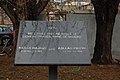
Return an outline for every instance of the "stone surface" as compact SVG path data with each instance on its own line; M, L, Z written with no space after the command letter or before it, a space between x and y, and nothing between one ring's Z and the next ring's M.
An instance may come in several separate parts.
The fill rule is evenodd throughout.
M87 26L84 21L75 21L77 22L69 21L48 21L22 21L20 24L19 35L17 47L15 60L15 64L90 64L90 55L88 47L86 31L86 26Z
M67 14L67 18L66 16L67 21L74 21L72 22L81 21L85 21L85 24L88 25L86 28L87 37L88 41L89 50L91 54L91 57L93 55L95 43L96 33L96 27L95 14L90 14L92 13L88 14L82 13L80 14ZM119 38L120 32L120 15L119 13L116 17L116 21L114 27L113 33L112 44L112 50L113 58L115 58L120 59L120 36Z

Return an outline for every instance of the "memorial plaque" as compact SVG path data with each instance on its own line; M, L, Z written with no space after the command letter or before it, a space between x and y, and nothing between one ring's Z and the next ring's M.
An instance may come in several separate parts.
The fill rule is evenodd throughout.
M58 64L62 65L73 64L90 64L90 53L88 48L86 30L86 26L84 25L84 21L73 22L71 21L21 21L20 24L18 39L17 47L16 52L15 60L15 64L38 64L49 65Z

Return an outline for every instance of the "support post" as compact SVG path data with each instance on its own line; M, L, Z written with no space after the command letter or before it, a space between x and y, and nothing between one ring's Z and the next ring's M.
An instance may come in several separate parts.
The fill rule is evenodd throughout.
M49 65L49 80L57 80L57 67L59 66L55 65L51 65L50 67Z

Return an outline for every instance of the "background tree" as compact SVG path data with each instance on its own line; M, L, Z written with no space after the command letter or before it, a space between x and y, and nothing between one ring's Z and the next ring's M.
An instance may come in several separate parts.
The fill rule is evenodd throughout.
M13 26L15 33L15 41L14 39L15 43L14 41L15 45L14 48L16 47L17 39L19 28L20 19L21 20L37 20L39 15L43 10L47 4L48 4L49 0L0 0L0 6L6 13L10 18L13 24Z
M115 21L115 17L116 17L118 11L118 7L120 0L92 0L93 5L94 5L96 20L97 25L96 28L97 29L96 32L96 40L95 44L94 53L93 57L91 61L93 62L91 63L97 63L97 64L101 63L105 64L109 64L113 62L112 58L111 49L111 45L112 39L113 29Z
M1 18L0 24L4 24L4 12L0 7L0 20Z

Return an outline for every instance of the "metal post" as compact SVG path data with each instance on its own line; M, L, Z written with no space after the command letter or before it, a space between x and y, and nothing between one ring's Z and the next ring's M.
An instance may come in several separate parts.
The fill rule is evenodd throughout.
M52 65L50 66L49 67L49 80L57 80L57 65Z

